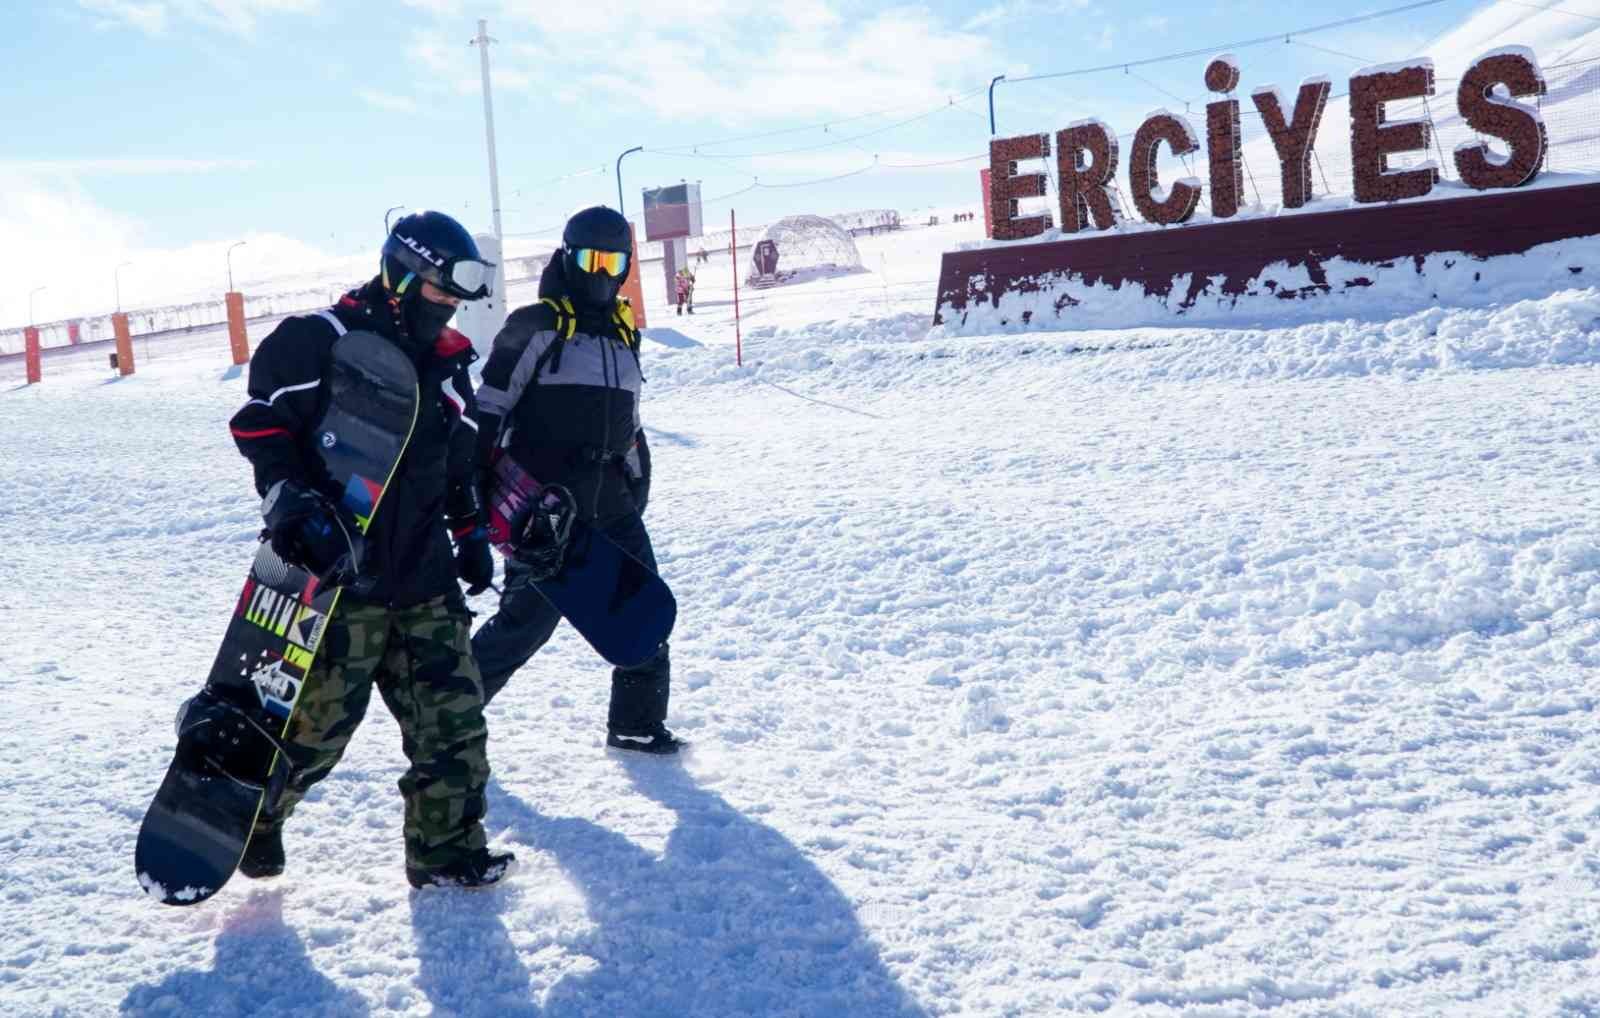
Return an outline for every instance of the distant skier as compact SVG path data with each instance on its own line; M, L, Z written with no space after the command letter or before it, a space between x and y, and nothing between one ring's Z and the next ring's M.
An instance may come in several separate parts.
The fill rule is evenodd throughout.
M264 340L250 362L248 402L230 422L237 446L252 465L273 547L283 558L321 575L349 549L331 509L338 492L326 491L314 447L330 350L348 330L369 330L395 343L417 367L422 400L412 435L368 530L360 578L343 592L290 721L287 753L297 769L274 812L259 816L238 871L252 878L274 876L284 871L283 824L310 788L332 770L364 716L374 686L398 722L409 767L399 783L405 802L404 838L408 881L413 885L490 885L501 878L513 854L487 849L483 825L488 767L481 677L470 653L470 621L457 578L479 592L493 580L493 560L481 521L473 470L472 391L467 369L474 357L469 340L446 326L461 301L485 298L494 273L463 226L443 213L422 210L397 220L382 249L380 274L324 312L287 319Z
M647 502L651 476L650 456L639 414L641 376L631 308L617 296L631 269L632 236L628 222L614 210L595 206L575 214L564 227L563 247L547 266L540 285L540 302L516 310L496 337L482 379L476 410L481 468L499 448L541 483L565 485L576 498L576 511L650 568L656 568L650 540L641 518ZM492 699L524 663L548 641L562 618L531 583L558 570L562 548L548 532L506 561L505 587L498 612L474 634L472 646L483 675L486 699ZM676 753L682 743L665 727L670 685L669 648L664 642L654 656L637 666L612 670L607 746L659 754Z
M689 315L694 315L693 300L693 293L696 280L693 272L686 267L677 270L676 280L677 314L683 315L686 302Z

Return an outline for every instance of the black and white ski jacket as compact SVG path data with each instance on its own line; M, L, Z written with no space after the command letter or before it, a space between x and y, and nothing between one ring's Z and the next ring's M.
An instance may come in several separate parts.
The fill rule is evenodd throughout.
M515 310L495 338L476 396L480 464L488 464L493 448L501 448L541 483L564 485L572 491L584 518L606 521L631 513L642 513L648 497L651 464L638 413L642 378L631 308L621 302L608 313L589 312L572 304L558 269L547 272L541 284L541 302Z
M253 467L257 491L263 494L279 480L291 479L339 500L317 453L316 429L329 400L326 372L333 346L346 331L365 330L380 334L408 353L417 367L422 401L414 431L369 529L363 573L377 580L363 601L406 608L444 595L460 598L450 534L466 535L479 525L473 487L475 450L472 387L468 369L475 357L469 340L447 327L432 348L411 350L377 281L346 295L330 310L286 319L263 340L250 361L247 402L229 422L237 447Z

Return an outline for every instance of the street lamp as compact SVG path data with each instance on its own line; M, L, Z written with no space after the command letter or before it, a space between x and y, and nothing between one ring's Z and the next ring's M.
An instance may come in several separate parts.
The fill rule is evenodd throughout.
M386 234L390 229L390 217L394 211L400 210L407 207L404 205L399 205L388 208L385 214L385 224Z
M235 243L228 248L226 253L228 277L228 292L234 292L234 287L231 266L231 251L240 246L245 246L246 241L241 241Z
M120 304L120 268L131 266L132 262L123 262L116 266L114 270L114 282L116 297L116 312L120 313L121 309Z
M1005 79L1006 75L1002 74L996 76L991 80L988 91L991 137L996 133L996 129L994 105L994 89L997 84Z
M29 326L35 325L34 316L34 295L47 289L47 286L41 286L30 291L29 298Z
M623 186L621 174L621 165L623 160L627 155L644 150L642 146L635 146L622 153L617 160L616 169L619 197L618 212L625 215L623 193Z

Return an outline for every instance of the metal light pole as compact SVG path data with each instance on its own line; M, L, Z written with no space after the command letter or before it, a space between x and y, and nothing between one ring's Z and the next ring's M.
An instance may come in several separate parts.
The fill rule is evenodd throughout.
M1006 76L1002 74L994 77L990 83L988 93L991 136L996 135L995 109L994 106L994 91L996 84L1004 80Z
M387 233L390 229L390 215L395 211L403 209L407 206L401 205L397 205L386 210L385 217L385 228Z
M642 146L636 146L625 151L618 157L616 165L616 172L618 187L619 200L618 211L625 216L625 211L623 193L623 186L621 174L621 165L623 160L627 155L644 150Z
M243 246L248 242L241 241L231 245L226 251L228 278L228 292L234 292L234 287L231 266L231 251L238 247Z
M114 283L116 298L116 304L115 311L120 313L121 309L120 304L120 269L132 265L131 261L118 264L114 270Z
M48 288L47 286L40 286L29 292L29 326L35 325L34 316L34 297L37 293L42 292Z
M487 21L481 18L478 22L478 35L473 42L480 50L481 71L487 146L493 229L496 240L503 248L502 214L501 209L491 91L489 55L489 43L496 41L487 35Z

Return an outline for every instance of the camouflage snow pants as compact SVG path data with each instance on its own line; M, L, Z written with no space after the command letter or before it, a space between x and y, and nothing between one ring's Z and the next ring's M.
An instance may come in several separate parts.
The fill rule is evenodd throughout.
M407 865L428 868L445 865L487 843L482 826L488 770L482 682L469 646L470 620L464 610L442 598L409 608L398 609L340 601L291 718L287 742L297 771L272 815L261 814L256 829L280 826L309 789L333 770L365 714L375 685L402 732L402 750L411 764L398 783L405 802L404 834Z

